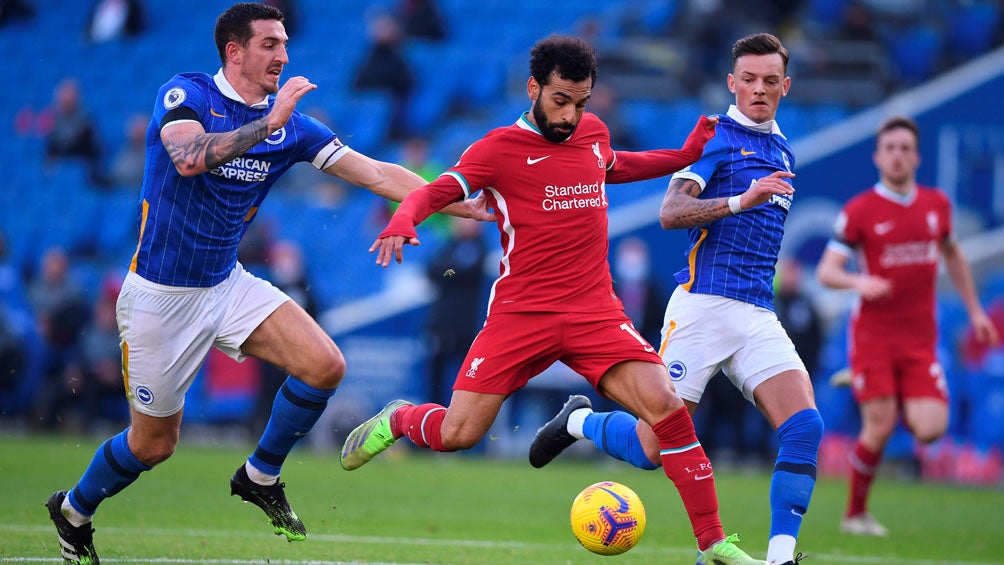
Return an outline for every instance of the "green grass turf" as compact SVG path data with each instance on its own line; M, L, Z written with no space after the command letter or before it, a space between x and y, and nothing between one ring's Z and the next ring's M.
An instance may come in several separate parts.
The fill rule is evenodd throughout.
M692 533L674 488L660 471L644 472L610 460L559 460L537 471L521 460L499 460L459 454L429 454L400 445L360 470L345 473L339 466L336 457L298 449L288 460L283 475L290 501L308 527L308 540L291 544L273 535L260 510L229 495L228 478L251 448L185 445L184 439L175 456L102 505L96 520L95 542L104 563L335 563L350 562L519 564L598 563L694 563ZM811 555L810 563L889 564L1004 563L1004 491L904 482L879 478L871 509L893 532L888 540L842 536L836 527L844 504L844 481L820 480L802 530L798 550ZM55 534L42 504L52 491L71 487L101 442L92 438L0 436L0 563L55 563L58 552ZM595 557L577 544L568 527L569 504L582 487L601 480L622 481L638 493L647 507L647 528L641 544L618 557ZM765 556L769 523L767 474L718 473L716 479L726 531L743 535L742 546L755 556Z

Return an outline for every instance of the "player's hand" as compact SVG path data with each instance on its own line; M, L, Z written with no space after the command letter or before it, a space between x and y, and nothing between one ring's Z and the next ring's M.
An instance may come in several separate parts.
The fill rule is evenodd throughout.
M855 288L864 300L873 300L885 297L891 295L892 291L892 286L890 281L880 277L868 275L861 275Z
M477 197L467 200L463 200L450 204L439 211L458 217L468 218L480 221L495 221L495 213L489 209L488 201L483 192L479 192Z
M401 264L403 260L403 248L405 243L416 246L420 244L419 240L413 237L409 238L402 236L389 236L376 239L370 248L369 252L377 251L376 264L386 267L388 266L392 257L395 259L396 263Z
M277 93L271 110L268 115L267 120L270 134L282 128L287 122L300 99L308 92L318 87L303 76L294 76L287 80Z
M978 344L994 347L999 343L999 336L996 328L992 320L982 310L971 316L971 322L976 340Z
M489 207L489 201L482 190L475 198L468 200L463 203L467 206L468 217L481 221L496 221L495 213Z
M794 189L786 179L794 178L796 174L786 171L776 171L766 177L760 179L756 182L745 192L740 197L740 203L743 210L747 210L760 205L768 201L774 195L793 195Z
M690 133L681 150L695 155L691 162L696 161L703 152L705 145L715 134L719 118L716 116L709 117L702 115L693 129Z

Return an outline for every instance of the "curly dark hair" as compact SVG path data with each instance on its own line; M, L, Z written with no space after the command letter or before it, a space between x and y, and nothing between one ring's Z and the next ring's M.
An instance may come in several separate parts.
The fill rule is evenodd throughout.
M553 71L561 78L575 82L591 79L591 84L595 84L597 76L597 63L594 48L583 40L575 37L559 35L552 35L537 42L531 51L530 66L531 76L542 86L548 84Z
M225 49L227 44L232 41L246 48L253 34L252 22L258 20L276 20L280 22L284 21L284 15L278 8L268 5L252 2L242 2L232 6L220 15L217 19L214 32L214 37L221 62L225 65L226 61Z
M775 53L779 54L782 58L785 72L789 61L789 52L782 44L779 38L769 33L756 33L741 38L735 42L732 48L732 54L733 66L739 57L746 55L767 55Z

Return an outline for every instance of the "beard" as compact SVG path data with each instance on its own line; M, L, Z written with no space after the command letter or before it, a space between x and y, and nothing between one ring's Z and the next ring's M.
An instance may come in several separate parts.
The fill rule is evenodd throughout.
M560 143L568 139L575 129L575 125L569 124L554 124L549 122L540 103L540 96L538 96L532 107L532 111L534 119L544 138L553 143Z

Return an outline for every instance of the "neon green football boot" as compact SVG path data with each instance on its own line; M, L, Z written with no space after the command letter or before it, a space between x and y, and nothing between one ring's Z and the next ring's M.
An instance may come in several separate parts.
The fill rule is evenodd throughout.
M356 428L348 435L341 451L340 460L341 466L346 470L353 470L360 467L395 443L397 439L393 435L390 428L390 416L398 408L414 404L404 400L394 400L389 403L378 413Z
M713 545L703 552L699 552L697 564L702 565L768 565L765 561L752 558L737 546L734 544L740 540L738 534L733 534L728 536L723 540Z

